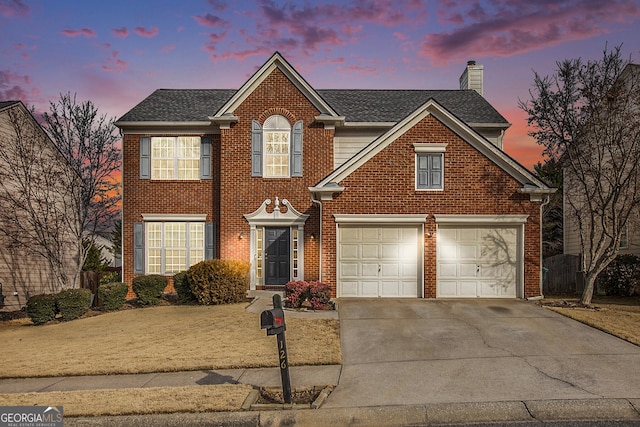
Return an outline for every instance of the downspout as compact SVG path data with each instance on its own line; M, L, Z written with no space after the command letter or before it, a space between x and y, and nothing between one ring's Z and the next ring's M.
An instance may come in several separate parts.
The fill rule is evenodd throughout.
M543 276L542 278L543 272L542 270L543 266L543 252L542 248L543 238L543 207L550 203L550 196L546 194L543 198L542 202L540 206L540 247L540 264L541 268L540 277L540 297L535 299L544 299L543 290Z
M319 281L322 281L322 253L323 231L322 233L323 227L322 228L323 221L322 206L322 202L312 197L312 203L317 204L319 208L319 234L318 238L319 258Z

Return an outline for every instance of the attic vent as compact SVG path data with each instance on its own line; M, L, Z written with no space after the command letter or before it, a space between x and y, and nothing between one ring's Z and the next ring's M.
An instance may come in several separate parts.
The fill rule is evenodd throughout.
M469 89L474 90L483 96L483 65L476 65L476 60L469 60L465 69L460 77L460 89L465 90Z

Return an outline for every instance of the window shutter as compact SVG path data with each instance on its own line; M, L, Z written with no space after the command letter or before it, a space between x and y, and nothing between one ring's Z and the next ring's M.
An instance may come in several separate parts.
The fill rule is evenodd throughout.
M251 176L258 177L262 176L262 127L259 122L253 120L252 123L251 149L252 159L252 169Z
M134 263L133 274L144 274L145 261L144 256L144 223L137 222L133 224L134 236Z
M212 179L212 151L211 136L203 136L201 139L200 164L200 179L206 180L208 179Z
M292 132L291 162L291 177L302 177L302 160L303 138L303 121L299 121L294 124Z
M430 177L429 188L434 189L442 189L442 174L443 170L442 165L442 154L430 155Z
M417 188L422 189L428 188L429 183L428 182L429 166L428 157L425 155L418 155L417 178Z
M150 179L151 171L151 163L150 165L151 157L151 150L150 137L140 137L140 179Z
M214 259L216 255L216 223L205 223L205 260Z

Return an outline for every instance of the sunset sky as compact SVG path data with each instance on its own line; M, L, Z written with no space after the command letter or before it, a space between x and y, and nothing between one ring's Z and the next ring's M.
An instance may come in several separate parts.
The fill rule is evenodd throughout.
M81 0L0 0L0 100L21 100L42 112L64 92L77 93L79 101L92 100L103 114L119 117L157 88L237 88L277 50L316 88L457 89L459 77L469 59L484 66L484 95L512 124L505 137L505 151L529 168L541 158L541 148L527 135L526 116L518 107L518 99L527 100L534 70L543 75L554 73L556 61L569 58L598 59L605 48L622 44L623 55L640 63L640 0L547 0L529 1L507 0L341 0L326 1L124 0L95 1Z

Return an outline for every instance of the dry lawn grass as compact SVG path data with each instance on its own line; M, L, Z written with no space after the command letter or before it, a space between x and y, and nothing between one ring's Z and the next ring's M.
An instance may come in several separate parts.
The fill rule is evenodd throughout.
M0 406L64 406L64 417L153 414L183 412L191 412L236 411L241 409L242 404L252 388L250 385L230 385L176 387L164 388L142 388L111 390L91 390L60 392L32 393L0 394Z
M600 296L593 299L591 308L585 308L574 306L578 302L577 298L566 299L554 298L545 298L543 304L548 308L561 314L611 334L640 346L640 298L636 297L624 298L602 297Z
M114 312L64 323L53 323L35 327L28 321L0 322L0 340L3 350L0 378L7 378L159 372L277 366L277 354L275 336L267 337L265 331L259 328L259 315L245 311L247 303L218 306L165 306ZM290 365L341 364L341 355L338 321L333 319L304 319L288 318L286 336Z

